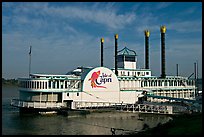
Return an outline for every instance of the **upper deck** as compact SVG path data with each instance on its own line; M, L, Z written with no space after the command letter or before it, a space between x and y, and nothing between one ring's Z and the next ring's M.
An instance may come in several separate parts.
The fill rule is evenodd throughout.
M151 76L150 70L140 69L142 70L136 70L120 69L121 72L125 72L125 74L121 73L119 73L118 79L121 91L134 90L148 89L153 90L159 90L157 89L164 90L185 89L195 89L195 82L194 80L190 80L185 77L177 76L166 76L166 78L162 78L154 76ZM42 74L32 74L31 73L30 78L19 78L20 88L21 90L38 91L45 91L43 92L52 91L58 92L67 91L82 91L82 77L78 75L64 75ZM143 75L138 75L138 74L142 74ZM122 74L124 75L119 75Z

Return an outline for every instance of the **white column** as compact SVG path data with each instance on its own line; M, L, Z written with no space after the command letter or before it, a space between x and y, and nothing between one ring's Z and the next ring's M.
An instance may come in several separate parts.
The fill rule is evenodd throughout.
M182 91L182 98L184 98L184 91L182 89L181 93Z
M179 93L178 89L177 91L176 94L177 92L176 97L179 98L178 93L179 95Z
M53 91L52 93L52 108L53 106Z
M44 89L44 81L41 81L41 89Z
M50 81L51 85L51 90L53 87L53 81Z

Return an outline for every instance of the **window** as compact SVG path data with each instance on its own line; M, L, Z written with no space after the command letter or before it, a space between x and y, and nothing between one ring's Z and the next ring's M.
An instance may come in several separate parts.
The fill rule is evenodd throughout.
M61 85L61 89L63 89L63 81L61 79L60 83Z
M79 92L77 92L77 96L79 96Z
M158 86L162 86L162 81L159 80Z
M174 81L174 86L177 86L177 81Z
M154 86L154 81L152 79L151 84L151 86Z
M47 89L47 82L45 82L45 89Z
M67 93L67 96L69 96L69 93Z
M55 88L55 81L53 81L53 88Z
M41 90L41 80L39 83L39 87Z
M123 62L124 60L124 56L120 55L118 57L118 62Z
M67 88L67 81L65 81L65 88Z
M157 86L157 81L155 81L154 86Z
M147 86L147 81L144 81L144 86Z
M146 72L146 75L149 75L149 72Z
M42 89L44 89L44 82L42 82Z
M34 86L35 90L37 87L37 83L38 82L34 81Z
M39 87L39 82L37 82L37 90Z
M169 82L169 86L173 86L173 81L171 79Z
M51 86L51 81L49 81L48 83L48 87L50 90Z
M59 81L55 81L57 82L57 89L59 89Z
M133 56L125 56L125 61L135 62L135 57Z

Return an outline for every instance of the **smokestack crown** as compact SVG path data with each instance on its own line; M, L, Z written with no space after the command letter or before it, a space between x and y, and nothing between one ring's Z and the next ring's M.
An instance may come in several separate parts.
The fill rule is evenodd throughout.
M118 39L118 34L115 34L115 39Z
M161 26L160 29L161 33L165 33L166 31L166 27L165 26Z
M146 37L149 37L150 35L150 31L149 30L145 30L144 32Z
M104 43L104 38L101 38L101 42Z

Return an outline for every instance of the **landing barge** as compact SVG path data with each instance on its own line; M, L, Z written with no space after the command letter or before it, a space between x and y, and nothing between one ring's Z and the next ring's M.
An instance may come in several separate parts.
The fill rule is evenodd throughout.
M103 50L104 38L101 39L101 66L97 67L79 67L72 71L71 71L64 75L42 74L32 74L27 78L18 78L19 86L19 99L12 99L11 102L12 106L20 108L20 112L33 112L46 113L57 112L63 110L77 109L79 107L89 107L112 106L120 104L133 104L141 102L145 94L150 96L146 100L153 102L159 102L174 101L178 99L195 100L195 93L196 89L194 80L191 80L186 77L178 76L166 76L165 69L165 40L166 26L160 27L161 33L161 76L153 76L150 68L149 67L149 39L150 33L147 29L145 32L145 68L137 68L137 52L126 47L118 51L118 34L115 35L115 68L111 69L103 66Z

